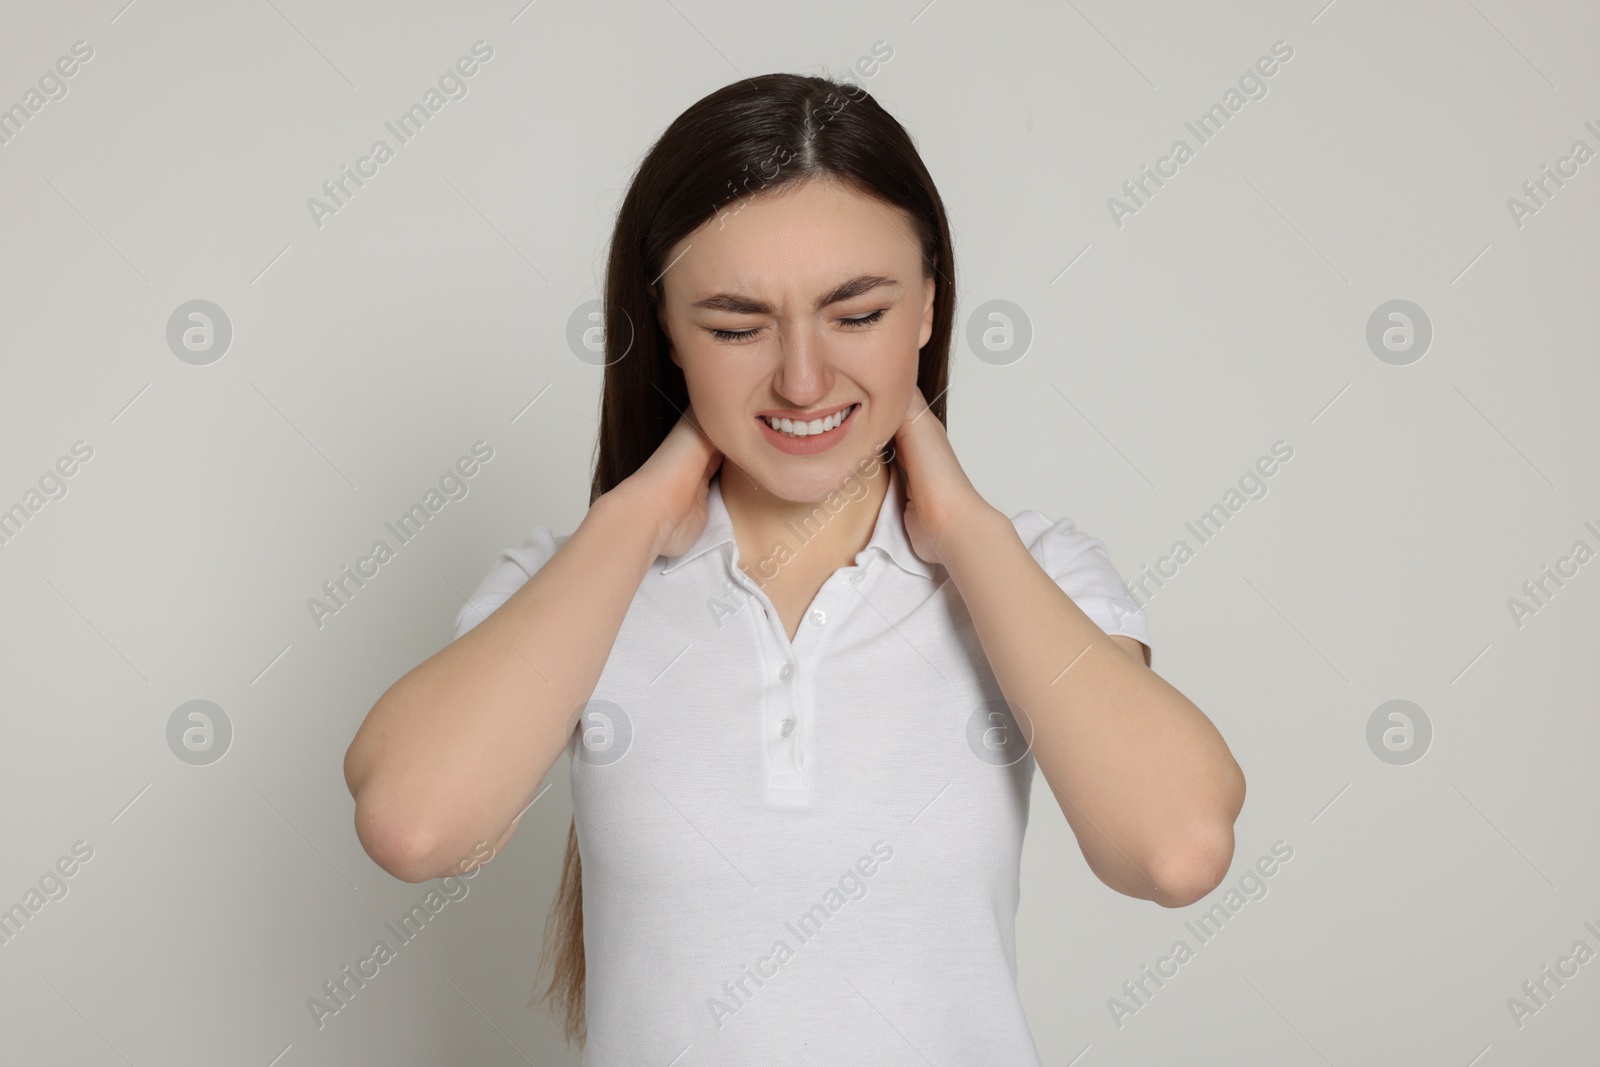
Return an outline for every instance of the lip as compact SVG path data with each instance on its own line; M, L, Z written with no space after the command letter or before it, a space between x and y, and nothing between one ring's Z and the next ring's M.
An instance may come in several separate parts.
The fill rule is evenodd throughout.
M832 448L847 436L858 419L860 407L857 401L856 406L840 425L825 433L800 437L787 436L771 428L764 417L754 417L766 440L780 451L790 455L806 456L819 454ZM848 403L835 408L831 411L814 417L823 417L852 406Z

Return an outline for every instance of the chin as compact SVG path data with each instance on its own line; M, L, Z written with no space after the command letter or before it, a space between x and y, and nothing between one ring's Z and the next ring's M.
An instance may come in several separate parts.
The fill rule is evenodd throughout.
M823 457L793 457L768 453L759 465L733 461L754 481L775 497L793 503L820 504L832 496L846 491L852 480L859 482L870 472L882 468L877 448L870 448L860 455L840 450Z
M824 464L813 460L802 465L790 457L780 457L773 461L769 461L763 466L741 466L742 470L755 482L774 497L792 503L820 503L836 488L837 482L842 481L845 474L841 469L835 478L835 464L831 458Z

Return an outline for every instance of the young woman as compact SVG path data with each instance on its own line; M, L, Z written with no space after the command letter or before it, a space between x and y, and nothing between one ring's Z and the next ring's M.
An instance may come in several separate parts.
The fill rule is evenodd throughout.
M616 220L604 293L607 355L597 464L588 513L570 536L539 525L490 572L457 617L457 639L397 681L374 706L345 758L360 840L378 864L408 882L458 872L505 842L560 753L569 754L575 819L545 943L555 972L548 990L589 1064L1039 1063L1014 982L1019 858L1035 764L1052 790L1094 873L1114 890L1176 908L1200 899L1227 873L1245 780L1216 729L1197 707L1151 670L1145 621L1096 538L1032 510L1007 519L967 479L946 435L944 403L954 308L954 260L943 204L906 131L864 91L809 77L775 73L730 85L697 102L668 128L640 165Z

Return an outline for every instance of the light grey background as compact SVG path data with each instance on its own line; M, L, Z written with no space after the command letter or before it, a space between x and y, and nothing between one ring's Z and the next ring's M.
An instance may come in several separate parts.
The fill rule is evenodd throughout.
M1581 540L1598 549L1596 301L1600 160L1593 160L1519 227L1506 202L1580 140L1600 150L1600 14L1583 2L1120 4L833 3L772 7L687 0L617 4L102 3L12 3L0 18L0 106L10 107L79 39L95 54L1 151L0 508L11 508L80 439L94 454L0 551L3 601L0 907L11 907L80 839L95 853L0 953L0 1024L9 1061L83 1064L576 1064L545 1013L524 1009L571 812L563 759L508 849L320 1031L306 1002L426 893L377 869L357 843L340 759L362 717L388 684L446 642L463 593L536 523L570 532L585 510L601 372L566 346L567 319L598 292L613 213L637 158L682 108L735 78L778 70L843 72L883 40L894 52L864 83L914 134L951 212L960 273L949 413L954 444L980 490L1007 514L1034 507L1102 537L1125 578L1154 563L1279 440L1294 456L1149 602L1154 666L1217 722L1249 778L1233 870L1212 898L1177 912L1115 894L1093 878L1042 780L1034 793L1018 934L1021 993L1046 1064L1557 1064L1596 1058L1600 962L1590 962L1520 1028L1506 1002L1580 940L1600 950L1595 765L1600 562L1589 562L1519 628L1506 602ZM306 604L481 438L495 457L349 604L318 627ZM319 229L305 204L481 38L495 53L455 99ZM1114 224L1106 201L1162 154L1279 39L1294 56L1136 215ZM1415 701L1435 731L1421 761L1391 766L1368 749L1368 717L1389 699ZM222 760L191 767L167 747L168 718L190 699L215 701L234 728ZM215 301L234 329L224 358L196 367L167 347L167 319L190 299ZM1435 333L1422 359L1394 366L1367 346L1368 316L1393 298L1419 304ZM970 314L989 299L1017 304L1034 332L1022 359L980 358L965 340ZM1295 855L1203 946L1186 928L1279 841ZM1107 1002L1182 937L1196 954L1120 1028Z

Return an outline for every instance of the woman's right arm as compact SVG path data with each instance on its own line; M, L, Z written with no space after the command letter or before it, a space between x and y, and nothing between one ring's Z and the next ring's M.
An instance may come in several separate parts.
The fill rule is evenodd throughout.
M658 554L683 552L704 529L706 484L722 458L683 418L641 471L596 500L567 542L491 615L397 680L373 706L345 754L344 775L356 803L357 837L373 860L396 877L412 883L457 872L489 842L504 843L538 786L567 745L602 672L637 588Z

